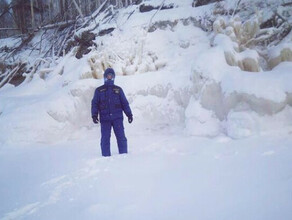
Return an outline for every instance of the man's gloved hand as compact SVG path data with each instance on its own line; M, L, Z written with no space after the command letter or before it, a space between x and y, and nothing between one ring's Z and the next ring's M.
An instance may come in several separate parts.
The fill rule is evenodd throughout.
M128 118L128 122L131 123L132 123L133 119L133 116L129 116Z
M92 116L93 121L96 125L97 124L99 123L98 117L96 116Z

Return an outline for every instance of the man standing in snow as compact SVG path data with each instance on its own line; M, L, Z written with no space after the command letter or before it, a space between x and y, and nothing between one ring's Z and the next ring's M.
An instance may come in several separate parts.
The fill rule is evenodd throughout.
M114 132L117 140L119 152L120 154L127 153L127 140L125 136L124 128L123 123L123 111L128 118L128 122L132 124L133 116L129 104L122 89L114 84L115 73L112 68L107 68L104 73L104 85L99 87L95 91L92 101L91 112L93 121L96 125L99 122L98 115L100 116L101 130L101 146L102 156L111 156L110 148L110 144L111 128L113 127Z

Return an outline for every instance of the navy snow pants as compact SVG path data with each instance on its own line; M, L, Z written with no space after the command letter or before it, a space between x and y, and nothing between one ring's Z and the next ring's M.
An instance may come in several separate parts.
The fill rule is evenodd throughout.
M111 156L110 146L111 128L113 127L114 132L117 140L118 148L120 154L127 153L127 140L125 136L124 128L123 123L123 119L118 119L110 121L102 122L101 123L101 146L102 156Z

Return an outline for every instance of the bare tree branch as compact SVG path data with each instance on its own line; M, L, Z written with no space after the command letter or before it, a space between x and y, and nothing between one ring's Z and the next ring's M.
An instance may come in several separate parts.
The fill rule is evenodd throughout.
M165 0L163 0L160 6L156 12L154 13L149 22L147 30L151 29L150 28L150 26L152 22L152 20L159 11L160 11L164 4Z
M73 2L78 12L83 19L84 17L80 8L76 2L77 1L73 0Z
M240 4L241 0L238 0L236 7L233 12L232 16L233 18Z
M282 6L288 6L292 5L292 2L286 2L288 3L283 3Z
M0 88L4 86L5 84L10 82L13 77L23 68L24 68L26 64L22 63L19 63L13 70L9 72L6 76L0 83Z

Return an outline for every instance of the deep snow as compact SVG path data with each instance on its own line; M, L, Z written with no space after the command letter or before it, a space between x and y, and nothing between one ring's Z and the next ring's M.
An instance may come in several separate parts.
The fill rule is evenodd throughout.
M222 136L212 139L187 136L178 133L172 134L157 131L137 132L134 124L126 126L126 132L129 142L129 155L118 155L115 140L112 138L112 146L113 156L109 158L100 158L99 140L99 126L94 127L81 138L52 145L38 144L25 146L9 145L1 149L0 172L1 205L0 212L3 219L158 219L262 219L269 220L278 219L289 220L292 215L291 207L292 197L292 176L291 167L292 153L291 148L292 140L291 135L262 136L239 140L235 140Z

